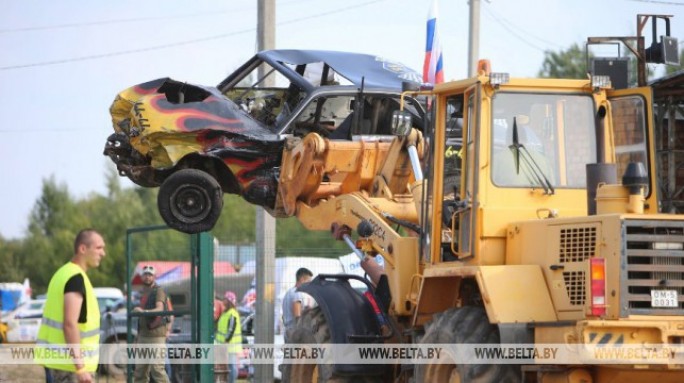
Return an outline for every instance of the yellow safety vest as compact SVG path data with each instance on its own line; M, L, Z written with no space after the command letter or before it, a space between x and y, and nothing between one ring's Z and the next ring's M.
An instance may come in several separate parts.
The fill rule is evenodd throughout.
M35 359L37 363L53 369L67 371L76 371L72 355L67 347L64 332L64 288L70 278L78 274L83 276L85 288L85 301L87 312L86 323L78 323L81 341L81 354L86 372L96 372L99 360L100 318L99 305L92 286L88 277L81 267L74 263L70 262L60 268L51 279L48 287L41 325L37 336Z
M236 323L236 327L232 337L229 341L228 352L233 353L237 353L241 351L242 347L241 324L239 314L235 308L231 308L222 314L218 322L215 338L218 343L222 344L226 342L228 322L231 316L235 317Z

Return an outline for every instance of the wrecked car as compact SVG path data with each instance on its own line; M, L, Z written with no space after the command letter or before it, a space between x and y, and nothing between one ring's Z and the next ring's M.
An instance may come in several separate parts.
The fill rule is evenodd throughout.
M420 84L420 75L401 64L370 55L342 52L303 50L271 50L258 53L216 86L200 86L162 78L137 85L118 93L110 109L115 133L111 134L106 141L104 152L116 164L119 174L144 187L159 187L158 210L167 225L182 232L193 233L210 230L221 214L223 193L238 194L249 202L263 207L274 216L287 216L293 213L277 208L279 169L288 140L299 139L313 132L328 140L352 140L357 136L390 135L392 112L399 109L402 86ZM424 109L420 102L409 98L404 107L414 116L417 126L422 124Z

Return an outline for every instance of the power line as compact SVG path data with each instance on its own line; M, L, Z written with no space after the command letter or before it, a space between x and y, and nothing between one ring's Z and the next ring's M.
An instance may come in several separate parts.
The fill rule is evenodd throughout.
M243 7L243 8L216 10L190 14L150 17L145 17L118 19L72 23L43 26L20 27L7 29L0 29L0 34L40 31L83 27L100 26L115 24L120 24L153 21L157 21L193 18L207 16L213 16L232 13L237 13L254 9L254 7ZM304 2L313 0L293 0L291 1L279 3L279 7L297 4Z
M133 23L147 21L155 21L179 19L191 18L210 15L240 12L248 9L246 8L243 9L214 11L198 13L186 15L161 16L155 17L146 17L122 19L116 19L100 21L63 24L45 26L23 27L8 29L0 29L0 34L37 31L53 30L58 29L76 28L94 26L99 26L115 24Z
M0 70L9 70L26 68L53 65L74 62L91 60L125 55L152 51L192 44L224 38L236 35L255 31L257 28L250 28L237 31L201 38L182 41L150 47L113 52L76 57L71 58L47 61L33 63L12 65L0 67Z
M78 128L62 128L40 129L23 129L19 128L11 129L0 129L0 133L55 133L74 132L85 131L98 132L91 127L80 127ZM100 129L104 132L109 132L109 129L105 130Z
M61 64L73 62L84 61L133 54L158 50L187 45L214 40L220 39L250 32L253 32L257 29L253 27L245 29L217 35L182 41L150 47L98 54L63 59L23 64L12 65L0 67L0 71L20 69ZM335 14L347 11L352 9L359 8L383 1L384 0L373 0L328 11L293 19L278 23L279 26L292 24L309 19Z
M684 3L670 1L654 0L630 0L628 1L637 2L649 3L658 4L669 5L684 6Z
M485 7L485 11L500 25L515 37L527 45L533 48L542 52L546 52L548 50L534 44L521 35L515 31L501 19L494 15L489 9ZM509 21L508 23L512 25Z
M510 29L506 27L506 25L519 31L527 35L544 44L554 46L560 48L562 47L555 42L544 39L533 34L523 28L518 26L504 17L500 14L496 12L490 7L486 7L485 10L500 24L505 28L510 31ZM526 40L518 35L515 36L524 40L524 42L531 44ZM543 49L535 45L531 45L536 49Z

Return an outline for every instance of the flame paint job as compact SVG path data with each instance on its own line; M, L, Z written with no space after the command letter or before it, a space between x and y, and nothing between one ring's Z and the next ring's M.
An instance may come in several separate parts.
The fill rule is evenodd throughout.
M161 78L133 86L119 93L110 107L114 132L107 139L104 152L115 163L120 174L145 187L159 187L167 177L179 169L189 167L204 170L216 178L224 192L239 194L249 202L271 209L275 207L278 184L278 174L286 139L278 133L301 134L290 129L287 119L272 123L276 118L276 111L263 105L262 112L269 111L274 115L256 114L254 118L245 109L245 104L237 105L232 99L239 103L252 95L249 90L257 87L263 79L256 70L263 65L273 68L264 77L275 71L303 94L346 95L355 94L361 90L393 98L397 104L404 82L420 82L418 73L398 63L371 55L343 52L303 50L273 50L260 52L215 87L197 86L165 78ZM352 84L336 86L335 82L320 81L316 84L306 77L304 67L321 63ZM294 111L298 107L311 106L293 102L289 107ZM245 89L245 83L254 84Z
M117 165L120 172L139 184L146 186L158 186L164 178L164 171L176 168L187 156L195 154L219 160L226 166L237 182L237 189L246 199L252 183L260 178L273 178L273 169L280 165L284 140L252 119L231 101L222 96L216 89L179 83L168 79L159 79L131 87L119 93L110 109L115 131L130 143L130 153L120 153L108 143L104 151ZM189 90L202 95L180 103L172 97L176 90L185 92ZM262 200L252 201L262 205L274 202L276 190L274 185L273 190L259 191ZM131 161L133 157L143 159L134 165L135 169L131 169ZM256 189L262 189L273 182L261 182ZM221 185L227 191L236 185ZM144 171L139 167L148 167Z

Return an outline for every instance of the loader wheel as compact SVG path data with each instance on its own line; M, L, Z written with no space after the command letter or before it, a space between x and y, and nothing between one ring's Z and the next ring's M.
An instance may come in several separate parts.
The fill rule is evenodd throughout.
M479 307L468 306L460 308L452 309L436 315L434 320L426 326L426 331L420 343L428 344L500 344L500 338L497 326L490 324L484 308ZM442 360L437 363L431 364L417 364L415 370L416 382L471 382L480 383L521 382L521 375L519 366L498 364L459 364L453 360L449 361Z
M333 376L333 365L327 364L316 365L312 364L298 364L288 365L282 364L282 383L314 383L323 382L346 383L373 383L381 381L380 377L363 377L357 376L351 377ZM323 312L318 306L312 309L304 311L290 337L289 344L331 344L331 337L330 330Z
M168 226L179 231L190 234L211 230L220 216L223 205L223 194L220 186L216 180L206 172L195 169L183 169L174 173L165 180L160 188L158 196L158 211Z

